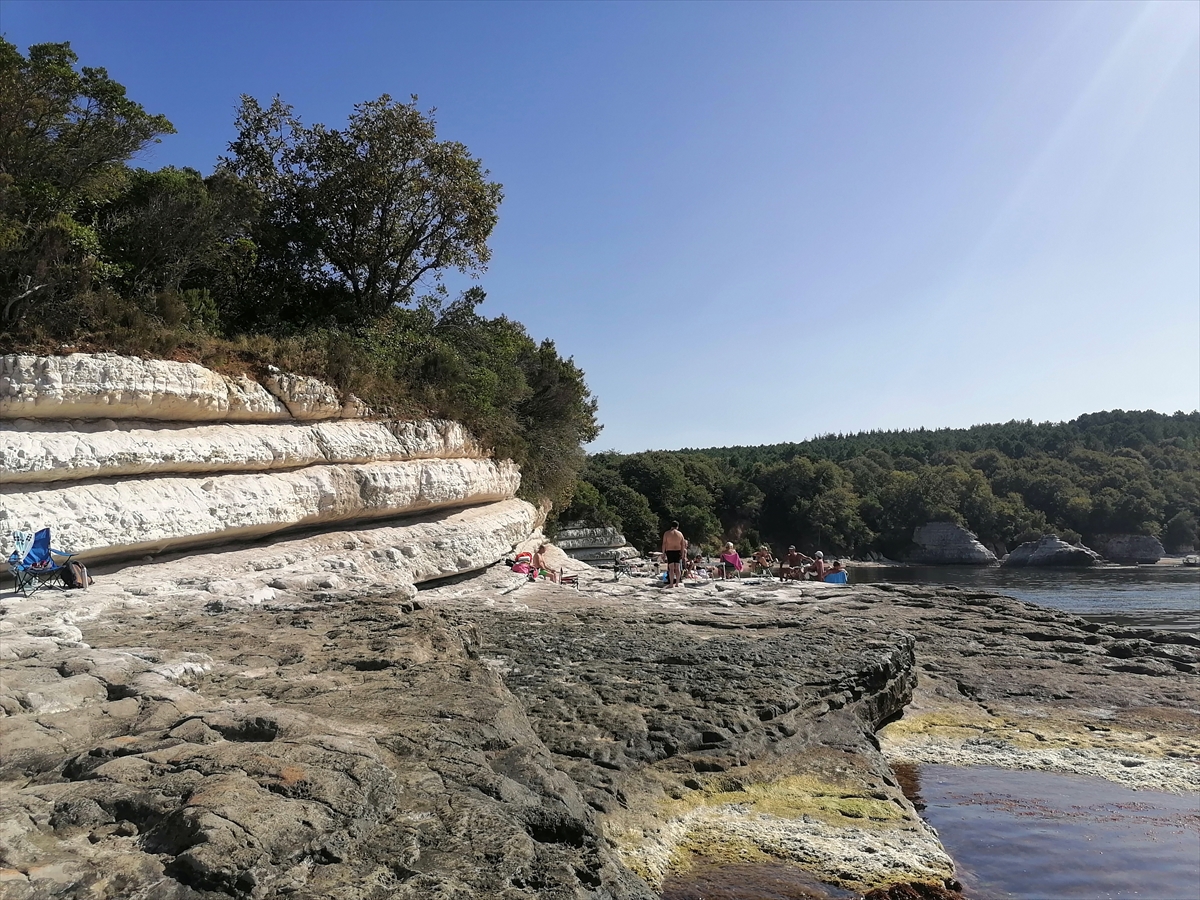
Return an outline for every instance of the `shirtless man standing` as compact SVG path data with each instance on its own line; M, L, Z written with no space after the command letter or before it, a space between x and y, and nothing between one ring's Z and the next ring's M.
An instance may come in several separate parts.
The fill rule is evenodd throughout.
M664 533L662 541L662 548L668 567L668 587L677 586L681 581L681 565L688 543L679 529L678 521L672 521L670 530Z

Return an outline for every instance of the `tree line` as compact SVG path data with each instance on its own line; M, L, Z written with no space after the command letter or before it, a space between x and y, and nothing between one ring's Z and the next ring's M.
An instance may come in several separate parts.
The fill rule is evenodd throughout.
M623 454L599 453L589 457L572 502L561 518L616 526L641 550L653 548L670 520L678 520L689 539L712 548L727 539L746 552L766 541L777 551L791 543L809 552L819 549L853 556L877 552L896 559L910 548L915 527L934 520L963 524L999 555L1051 531L1071 540L1098 540L1103 534L1157 535L1169 550L1190 550L1196 545L1200 503L1200 412L1165 414L1119 410L1092 414L1058 424L1019 421L961 429L866 432L852 435L828 435L801 443Z
M477 280L491 259L488 241L497 221L503 189L464 144L438 138L434 113L384 95L353 107L343 128L307 123L278 96L266 104L244 95L234 121L236 135L209 174L170 166L151 171L130 164L140 153L176 130L165 116L146 112L103 68L82 66L67 42L32 45L26 54L0 37L0 352L110 351L191 360L230 372L275 366L325 379L381 410L400 415L439 415L463 421L497 452L522 464L524 496L565 502L584 458L581 446L597 436L596 405L579 368L549 341L534 342L520 323L478 314L485 293L477 284L452 297L443 278L453 271Z

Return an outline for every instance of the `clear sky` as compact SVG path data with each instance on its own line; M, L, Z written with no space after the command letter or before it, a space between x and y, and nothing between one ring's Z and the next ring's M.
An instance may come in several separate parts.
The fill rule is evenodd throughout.
M0 29L15 44L69 40L85 64L105 66L150 112L166 114L180 131L145 156L142 166L190 165L208 173L229 140L239 94L282 95L306 121L340 125L353 104L386 93L438 108L439 135L465 142L506 188L482 313L510 315L575 358L600 401L601 448L624 450L775 442L870 428L958 426L1011 419L1060 420L1103 409L1193 410L1200 406L1200 4L1194 2L1004 3L702 3L32 2L1 0Z

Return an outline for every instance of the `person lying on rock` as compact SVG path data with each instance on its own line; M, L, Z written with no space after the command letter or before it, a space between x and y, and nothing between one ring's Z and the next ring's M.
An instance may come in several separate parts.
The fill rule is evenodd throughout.
M533 557L532 563L531 580L535 580L539 577L549 578L552 582L557 583L559 579L558 574L550 568L545 556L547 549L547 544L540 544L537 549Z
M827 583L844 584L848 584L848 574L841 560L835 560L829 573L825 575L823 580Z

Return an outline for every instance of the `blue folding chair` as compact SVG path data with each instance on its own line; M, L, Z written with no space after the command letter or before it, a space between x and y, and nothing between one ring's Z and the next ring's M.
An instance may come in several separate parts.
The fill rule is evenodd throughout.
M27 597L44 587L54 585L65 587L62 574L69 565L73 554L52 548L50 528L44 528L31 535L14 531L13 538L17 548L8 558L8 565L15 582L15 589ZM60 563L55 556L64 558Z

